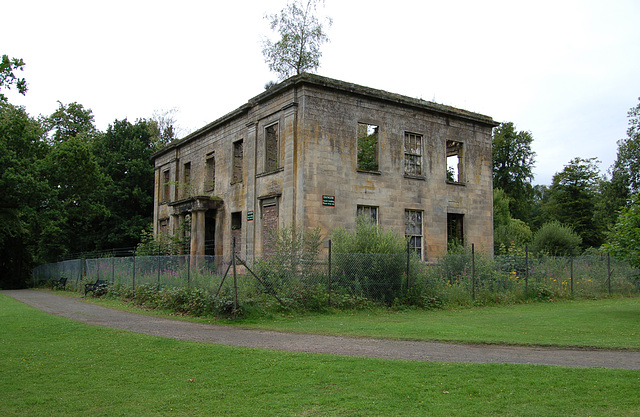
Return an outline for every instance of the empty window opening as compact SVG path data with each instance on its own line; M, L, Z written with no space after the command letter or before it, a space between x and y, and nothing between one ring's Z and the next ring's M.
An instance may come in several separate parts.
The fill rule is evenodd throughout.
M233 212L231 215L231 230L232 242L235 242L236 253L240 253L241 245L242 229L242 212Z
M422 135L409 133L406 131L404 141L404 163L405 175L421 176L423 175L422 162L422 153L423 139Z
M265 170L267 172L278 170L280 167L279 159L280 160L279 126L277 123L272 125L265 128L266 163Z
M409 244L409 250L417 255L422 259L423 225L422 220L423 216L423 212L418 210L405 210L405 236L408 240Z
M232 184L242 182L243 176L243 142L244 141L240 140L233 143L233 167Z
M169 200L170 186L170 170L166 170L162 172L160 190L160 195L161 193L160 200L161 202L165 202Z
M357 217L361 217L370 222L377 225L378 223L378 207L374 206L370 206L358 205L357 208Z
M447 213L447 242L449 247L464 246L464 233L463 222L464 214Z
M379 127L376 125L362 123L358 123L357 158L357 169L365 171L379 171L378 141L378 135Z
M205 186L205 190L212 192L215 190L215 155L209 155L206 160L206 171Z
M463 181L463 144L464 143L450 140L446 140L446 148L447 168L446 175L447 181L458 183Z
M183 180L181 186L182 184L182 198L186 198L190 196L191 194L191 164L192 163L188 162L183 165Z

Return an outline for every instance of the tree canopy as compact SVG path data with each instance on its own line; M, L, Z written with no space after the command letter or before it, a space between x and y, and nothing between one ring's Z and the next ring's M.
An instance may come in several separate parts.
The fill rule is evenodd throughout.
M552 184L549 190L548 210L552 218L564 225L570 226L582 239L583 247L599 247L603 242L604 236L602 226L595 221L596 206L599 188L600 174L597 166L598 158L577 158L571 159L562 171L554 175Z
M6 55L3 54L0 62L0 102L7 102L7 98L1 91L4 89L11 89L11 87L15 85L19 94L25 95L27 91L27 84L25 78L20 78L15 75L15 72L19 70L22 71L25 64L21 58L10 58Z
M274 42L266 38L263 42L263 54L270 70L276 72L282 80L294 75L302 73L314 71L319 67L322 54L320 50L321 45L329 40L325 32L323 23L316 17L318 0L293 0L278 14L266 16L270 23L270 29L279 33L280 39ZM330 26L332 22L330 18L327 18L327 25Z
M506 195L510 200L510 213L512 217L526 222L530 222L530 213L533 202L534 193L532 184L535 155L531 148L533 137L531 133L527 131L517 132L513 123L507 121L494 130L492 146L493 164L493 180L494 188L503 190Z

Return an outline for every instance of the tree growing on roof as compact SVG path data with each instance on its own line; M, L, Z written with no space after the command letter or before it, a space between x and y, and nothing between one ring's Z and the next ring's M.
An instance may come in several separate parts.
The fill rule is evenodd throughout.
M328 41L328 37L325 32L323 23L316 17L318 0L293 0L278 14L269 15L265 16L269 21L271 29L279 33L280 39L274 42L269 39L263 40L263 54L270 70L279 74L279 78L283 80L293 75L316 70L320 65L319 61L322 55L320 48L322 44ZM326 18L327 26L332 25L332 19Z

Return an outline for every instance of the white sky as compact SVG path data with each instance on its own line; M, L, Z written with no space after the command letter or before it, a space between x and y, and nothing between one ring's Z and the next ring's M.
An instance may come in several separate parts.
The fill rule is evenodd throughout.
M410 0L382 1L326 0L326 7L319 12L333 18L334 24L328 31L331 42L323 46L320 75L466 109L491 116L498 122L512 121L518 130L530 130L534 138L533 149L537 153L534 183L550 185L552 176L574 157L599 157L603 173L615 161L618 140L626 137L627 111L638 103L640 81L640 0L565 1L467 0L454 1ZM175 119L184 131L193 131L231 111L263 91L265 82L277 79L264 62L259 41L265 36L272 36L263 15L280 11L287 0L203 1L49 1L22 0L3 3L0 53L24 59L29 90L25 98L9 91L10 102L24 106L32 116L52 114L59 100L65 104L76 101L93 111L98 129L105 130L115 119L150 117L155 110L179 109Z

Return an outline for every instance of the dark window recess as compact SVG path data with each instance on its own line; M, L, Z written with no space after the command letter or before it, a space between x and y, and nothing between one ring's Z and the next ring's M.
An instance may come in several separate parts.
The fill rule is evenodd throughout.
M231 229L232 242L234 239L235 243L236 253L240 253L241 248L242 228L242 212L233 212L231 215Z
M464 246L464 226L463 222L464 216L463 214L447 213L447 239L449 247L456 246Z

